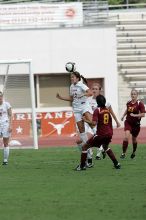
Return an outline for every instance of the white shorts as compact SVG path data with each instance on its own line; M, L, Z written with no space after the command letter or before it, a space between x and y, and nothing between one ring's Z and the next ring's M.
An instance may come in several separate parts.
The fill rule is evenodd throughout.
M9 129L9 124L10 123L6 122L2 124L0 124L0 136L6 138L10 137L10 132L8 131Z
M92 108L88 105L84 105L82 110L75 112L74 113L76 123L77 122L82 121L82 117L85 112L89 112L89 113L93 114L93 112Z
M88 133L94 134L93 130L92 129L87 122L86 124L85 122L85 132Z

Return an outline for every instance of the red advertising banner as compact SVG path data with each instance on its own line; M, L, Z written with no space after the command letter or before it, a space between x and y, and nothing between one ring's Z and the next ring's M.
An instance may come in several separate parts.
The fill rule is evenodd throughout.
M13 115L12 131L12 137L20 137L31 136L31 121L30 114L26 113L16 113L14 114Z
M67 111L63 112L51 112L41 113L37 113L36 117L37 121L38 136L42 136L40 137L54 135L60 136L63 135L71 135L75 133L76 131L74 116L72 111ZM13 129L12 136L15 137L19 137L32 136L32 128L31 123L32 125L31 113L14 113L13 116Z
M41 126L42 136L47 135L47 136L52 135L70 135L74 133L75 133L75 123L74 119L73 112L54 112L52 113L42 113Z

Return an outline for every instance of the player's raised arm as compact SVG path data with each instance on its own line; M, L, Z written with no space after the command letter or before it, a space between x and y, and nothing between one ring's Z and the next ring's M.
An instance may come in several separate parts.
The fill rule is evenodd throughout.
M56 95L56 99L57 98L61 100L68 101L72 102L73 101L73 97L71 96L65 97L61 96L58 92Z

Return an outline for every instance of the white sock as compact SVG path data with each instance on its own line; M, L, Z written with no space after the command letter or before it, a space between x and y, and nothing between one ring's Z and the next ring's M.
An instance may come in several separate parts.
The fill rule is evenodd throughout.
M86 143L88 139L87 135L84 131L84 133L80 133L80 137L84 143Z
M96 156L100 157L103 150L103 149L102 145L100 148L97 148L97 152Z
M92 148L89 148L87 151L87 159L92 159L92 157L93 153Z
M104 150L102 144L99 149L99 150L103 152Z
M8 162L9 154L9 145L8 147L4 147L4 162Z

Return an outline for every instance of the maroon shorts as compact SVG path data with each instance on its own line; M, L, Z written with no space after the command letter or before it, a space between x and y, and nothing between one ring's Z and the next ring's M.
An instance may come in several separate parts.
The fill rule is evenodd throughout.
M140 124L134 125L132 125L125 120L124 125L124 131L129 130L133 137L137 137L140 131Z
M98 148L102 145L108 146L111 141L112 137L113 136L102 136L94 135L94 136L90 138L87 142L87 144L91 147L98 147Z

